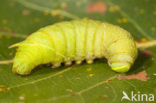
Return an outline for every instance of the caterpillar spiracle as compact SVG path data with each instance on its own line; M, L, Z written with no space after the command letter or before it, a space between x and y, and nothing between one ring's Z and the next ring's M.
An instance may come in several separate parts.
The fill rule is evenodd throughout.
M13 61L13 66L12 71L15 73L23 75L29 74L35 67L41 64L45 64L50 63L52 64L54 68L58 67L63 63L68 66L72 64L72 61L76 61L76 64L80 64L84 59L89 64L91 64L95 58L101 58L105 57L108 61L109 66L115 71L118 72L127 72L130 68L134 62L137 56L138 51L134 40L130 34L130 33L123 29L118 26L103 22L94 20L89 20L85 21L81 20L75 20L71 21L66 21L47 26L42 28L28 36L26 40L23 41L12 46L13 47L18 46L18 49L16 53L15 57Z

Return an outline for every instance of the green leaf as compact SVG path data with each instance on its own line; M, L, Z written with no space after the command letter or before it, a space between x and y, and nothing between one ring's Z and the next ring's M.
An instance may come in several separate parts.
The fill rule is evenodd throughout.
M139 90L141 94L156 94L156 51L156 47L152 47L147 49L153 53L152 57L144 54L145 53L140 52L138 57L134 65L131 70L127 73L123 74L116 73L110 69L105 59L97 59L93 64L89 65L84 62L82 65L73 65L70 67L61 67L56 69L52 69L46 65L38 66L30 75L26 76L20 76L12 73L11 69L13 64L0 64L0 103L68 103L121 103L119 102L127 103L132 101L125 100L121 101L123 95L123 91L125 91L129 97L130 97L132 91L137 94ZM98 1L94 0L3 0L0 4L0 61L10 60L14 57L16 49L8 49L9 46L15 43L21 42L23 40L31 33L37 30L42 27L58 22L62 21L82 18L84 19L91 18L107 22L118 25L129 31L133 36L135 40L139 40L143 38L149 40L156 40L156 20L155 22L156 15L156 0L100 0L99 3L105 3L106 12L101 13L95 12L88 12L87 10L90 4L94 2L93 6ZM119 79L119 75L123 77L123 76L132 75L144 72L146 74L140 74L140 78L139 76L138 79ZM101 4L96 6L99 10L104 8L100 8Z

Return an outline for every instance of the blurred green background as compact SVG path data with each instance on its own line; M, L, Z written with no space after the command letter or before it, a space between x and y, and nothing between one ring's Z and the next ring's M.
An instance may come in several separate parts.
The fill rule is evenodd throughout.
M125 91L129 96L132 90L137 94L139 90L143 94L155 94L156 92L156 47L151 47L146 50L146 52L139 52L139 56L131 70L127 73L123 74L116 73L111 70L107 63L106 59L95 60L95 63L89 65L84 62L82 65L74 65L68 68L63 66L57 69L52 69L46 66L40 66L35 69L31 75L25 76L20 76L12 73L11 68L13 64L6 64L0 65L0 103L68 103L121 103L119 102L127 103L132 101L125 100L121 101L122 96L122 92ZM0 5L0 61L10 60L14 57L16 49L8 49L9 46L13 44L21 41L25 39L28 35L42 27L58 22L65 21L65 20L82 19L86 20L91 19L99 20L110 23L118 25L127 30L132 34L136 41L140 41L140 40L144 42L149 41L156 39L156 0L1 0ZM127 75L140 74L142 75L137 75L140 80L136 79L123 79L119 80L118 75Z

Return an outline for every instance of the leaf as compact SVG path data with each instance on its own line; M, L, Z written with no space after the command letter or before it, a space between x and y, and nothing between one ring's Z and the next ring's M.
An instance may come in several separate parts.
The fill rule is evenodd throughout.
M152 47L147 49L152 52L152 56L147 56L140 52L138 57L134 65L131 70L127 73L123 74L116 73L111 70L107 63L106 59L101 59L95 60L94 64L88 65L84 61L82 65L73 65L70 67L65 67L63 66L57 69L52 69L46 65L38 66L30 75L26 76L20 76L12 73L11 69L13 64L6 64L0 65L0 103L53 103L106 103L119 103L123 102L127 103L131 101L125 99L121 100L123 96L123 90L129 97L132 91L137 94L139 90L141 94L156 94L156 75L155 77L156 71L155 72L156 62L156 47ZM118 25L129 31L134 37L136 41L144 38L148 40L156 40L156 21L155 23L156 13L155 0L99 0L106 5L104 14L96 12L86 12L86 9L91 5L97 4L100 1L89 0L2 0L0 6L0 61L10 60L14 57L16 49L9 49L7 48L13 44L18 43L25 39L28 35L42 27L48 25L58 22L62 21L75 19L82 18L86 20L90 18L108 22L114 24ZM147 72L148 81L142 81L135 79L122 79L120 80L116 77L123 76L134 75L139 73L143 71ZM97 6L96 10L97 12L99 8Z

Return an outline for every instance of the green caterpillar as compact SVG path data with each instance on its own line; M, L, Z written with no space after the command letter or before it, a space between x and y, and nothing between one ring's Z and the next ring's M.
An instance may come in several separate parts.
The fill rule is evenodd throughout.
M12 71L19 74L24 75L28 74L37 66L41 64L51 63L53 66L53 68L60 67L61 63L65 63L67 66L72 64L72 61L76 61L76 65L81 63L81 61L86 60L88 64L91 64L95 58L100 58L105 57L108 61L108 63L112 69L113 70L117 72L127 72L130 68L134 62L137 56L138 51L135 43L130 33L123 29L117 26L108 23L92 20L82 21L84 20L74 20L72 21L67 21L50 25L40 29L36 32L32 33L27 39L20 43L13 45L13 47L18 45L18 49L16 53L15 57L13 61L13 66Z

